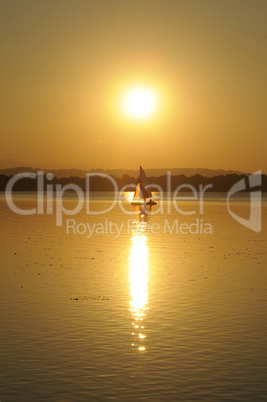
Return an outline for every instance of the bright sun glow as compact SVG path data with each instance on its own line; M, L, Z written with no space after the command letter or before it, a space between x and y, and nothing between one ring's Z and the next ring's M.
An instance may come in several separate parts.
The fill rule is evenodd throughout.
M123 112L129 117L136 119L144 119L148 118L154 114L156 110L158 101L156 92L154 90L143 87L134 87L126 92L123 98L122 107L123 105Z

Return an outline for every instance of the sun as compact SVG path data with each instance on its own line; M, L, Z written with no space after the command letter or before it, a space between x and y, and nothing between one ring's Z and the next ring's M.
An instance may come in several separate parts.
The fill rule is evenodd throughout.
M122 101L122 105L123 113L128 117L135 119L141 119L139 120L150 118L156 111L158 104L158 99L156 91L152 89L144 87L134 87L128 90L127 90L123 97Z

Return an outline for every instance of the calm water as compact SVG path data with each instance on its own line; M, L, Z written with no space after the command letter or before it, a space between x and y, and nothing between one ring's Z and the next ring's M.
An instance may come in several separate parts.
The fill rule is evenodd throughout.
M267 204L265 199L262 206L262 233L256 233L242 226L229 215L224 197L214 194L207 197L202 215L197 201L182 201L180 210L194 214L182 215L172 206L169 211L166 199L160 206L163 210L152 216L146 215L130 206L126 199L121 206L135 215L130 216L117 205L104 215L86 214L85 208L75 215L63 217L62 226L56 226L56 214L46 214L24 216L16 214L9 209L3 195L0 199L1 217L0 305L1 309L0 354L0 401L58 401L115 400L132 401L141 399L155 401L257 401L266 400L267 332L267 258L266 254L267 234ZM90 206L91 212L99 212L112 205L112 200L109 194L95 194ZM249 199L244 196L232 203L232 211L244 217L249 217ZM36 207L35 194L18 194L15 199L16 205L23 209ZM64 204L66 209L74 208L77 203L70 197ZM56 206L50 201L49 212Z

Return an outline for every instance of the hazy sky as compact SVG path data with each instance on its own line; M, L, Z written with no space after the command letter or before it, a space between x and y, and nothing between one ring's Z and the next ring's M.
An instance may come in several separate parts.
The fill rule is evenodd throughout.
M0 119L1 140L0 159L17 159L35 167L118 168L137 169L140 163L144 168L163 167L196 167L234 169L244 171L267 170L267 78L267 0L51 0L0 0L1 92ZM159 107L156 114L149 119L140 121L123 115L120 104L124 91L136 85L153 88L159 95Z

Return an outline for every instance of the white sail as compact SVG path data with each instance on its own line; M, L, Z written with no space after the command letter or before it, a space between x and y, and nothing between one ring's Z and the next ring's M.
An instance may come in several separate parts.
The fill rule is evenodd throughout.
M142 167L140 165L140 170L139 181L143 186L145 190L146 194L144 197L145 198L152 198L152 194L150 190L151 189L145 189L145 188L148 184L147 176L146 175Z
M140 184L139 181L136 187L135 194L134 192L133 200L140 200Z
M133 200L139 201L142 200L149 198L152 198L152 196L151 192L146 190L142 183L139 181L136 187L135 194L134 192Z
M148 185L148 181L145 173L141 166L140 167L140 174L138 180L138 181L134 195L132 200L132 204L141 204L145 203L152 204L156 204L153 199L153 197L151 191L145 187Z

